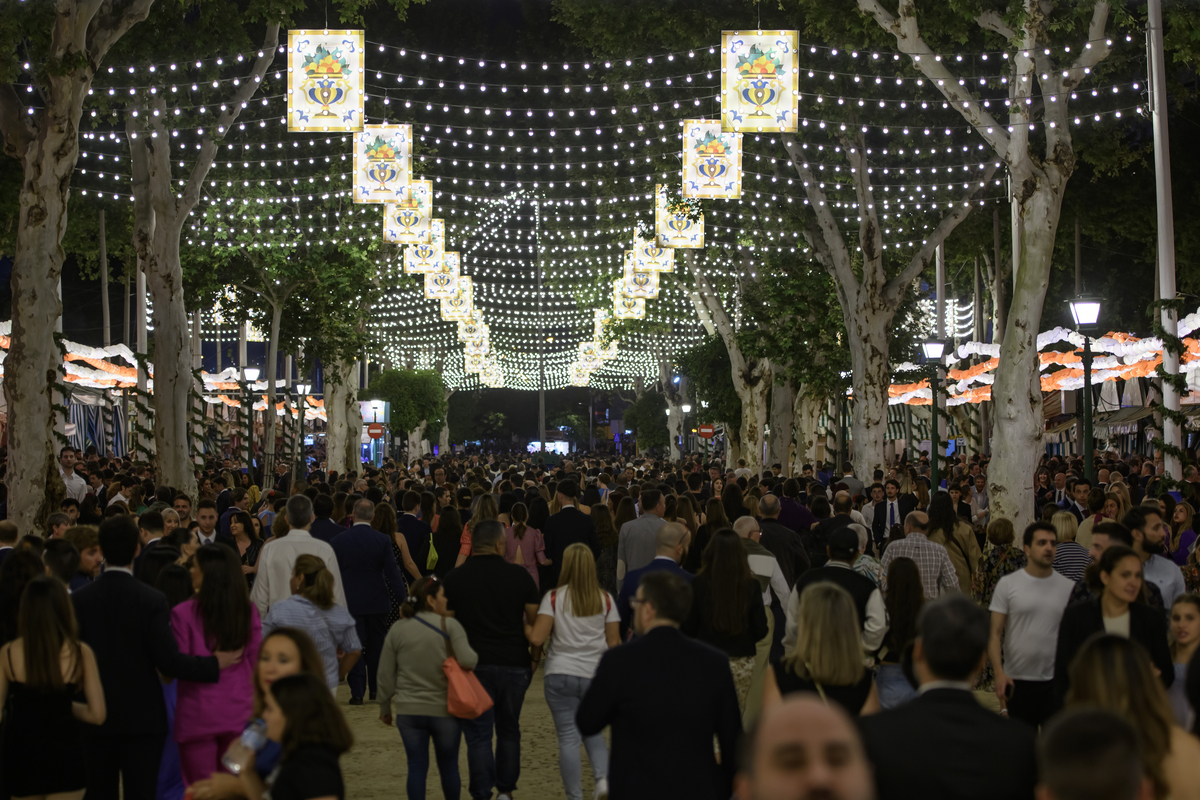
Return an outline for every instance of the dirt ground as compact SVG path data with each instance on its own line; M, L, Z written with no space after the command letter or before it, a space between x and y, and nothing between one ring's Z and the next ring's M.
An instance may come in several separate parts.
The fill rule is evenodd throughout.
M338 700L357 739L354 748L341 759L347 797L356 800L395 800L406 797L407 762L402 742L395 726L385 726L379 720L378 704L368 703L361 706L350 706L348 687L344 683L339 687ZM543 672L538 669L526 695L521 717L522 747L520 781L513 800L557 800L565 796L559 774L557 741L553 722L544 697ZM426 796L430 800L444 800L437 768L431 747ZM460 744L459 760L463 799L469 798L466 747L464 739ZM591 768L584 752L584 799L591 799L593 790Z
M354 748L341 759L347 797L356 800L395 800L406 797L407 766L405 753L397 729L379 722L378 704L367 703L362 706L350 706L347 686L344 682L339 688L338 701L350 724L356 739ZM553 722L544 697L543 672L539 668L526 695L521 717L522 740L521 775L514 800L558 800L565 797L558 768L558 747ZM431 748L429 772L426 784L426 797L430 800L444 800L435 759ZM460 744L459 761L463 800L469 798L465 739ZM584 777L584 799L592 798L593 782L590 764L581 748ZM999 709L993 692L976 691L975 695L982 705L992 710Z

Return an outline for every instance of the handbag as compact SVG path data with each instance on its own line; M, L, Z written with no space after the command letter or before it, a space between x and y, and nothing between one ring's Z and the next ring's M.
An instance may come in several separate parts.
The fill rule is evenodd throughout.
M438 563L439 555L434 544L433 533L430 533L429 548L425 568L432 573Z
M415 615L417 621L442 635L446 639L447 657L441 665L448 681L447 694L447 707L451 716L462 719L475 719L493 707L494 702L473 672L465 669L457 662L449 635L446 631L446 619L442 618L441 630Z

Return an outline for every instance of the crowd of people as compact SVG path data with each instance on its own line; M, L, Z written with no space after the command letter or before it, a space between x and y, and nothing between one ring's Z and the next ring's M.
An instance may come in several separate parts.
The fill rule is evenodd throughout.
M795 476L777 464L762 473L691 454L678 462L600 457L550 464L527 455L446 456L340 474L317 469L293 481L286 467L269 477L213 461L197 472L198 497L154 482L152 466L63 449L59 469L68 495L39 532L0 521L0 797L326 799L346 796L339 759L354 743L336 693L344 681L347 704L377 704L379 721L399 731L410 800L425 797L432 750L444 798L462 796L459 753L465 739L470 798L513 800L522 782L521 708L538 669L557 740L563 795L583 800L585 753L595 797L778 800L808 798L1177 798L1200 797L1200 746L1195 709L1200 702L1200 575L1192 523L1200 486L1191 467L1181 487L1161 479L1153 461L1107 453L1097 459L1094 486L1079 460L1047 456L1030 480L1037 488L1035 521L1020 529L990 509L986 457L958 458L943 486L933 487L925 458L856 476L850 465L807 464Z

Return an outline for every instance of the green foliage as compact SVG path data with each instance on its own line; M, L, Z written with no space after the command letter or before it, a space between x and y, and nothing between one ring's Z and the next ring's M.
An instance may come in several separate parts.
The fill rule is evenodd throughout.
M467 392L459 391L452 395L448 402L446 417L449 428L449 438L452 443L460 443L482 439L483 434L478 416L479 398L480 392Z
M435 372L428 370L386 369L373 377L367 390L370 399L380 399L390 403L390 425L394 432L406 432L414 430L424 421L431 425L444 422L446 412L446 404L441 377Z
M722 423L737 431L741 424L741 404L733 385L731 364L727 349L719 336L712 336L696 347L682 354L678 360L680 372L688 378L689 391L695 401L694 408L699 423Z
M661 451L670 446L670 434L667 425L667 406L665 398L659 392L645 391L637 399L625 412L624 420L626 427L634 431L638 446L642 450L653 449Z

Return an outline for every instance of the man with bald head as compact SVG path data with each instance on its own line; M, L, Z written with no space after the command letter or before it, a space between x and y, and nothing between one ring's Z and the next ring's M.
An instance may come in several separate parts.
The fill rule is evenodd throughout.
M622 639L626 638L630 627L633 614L630 601L635 595L641 576L658 570L674 573L690 584L693 576L680 566L687 553L691 540L690 531L681 523L664 523L657 532L655 556L648 565L627 573L618 597L617 605L621 620L621 633Z
M940 594L958 590L959 586L957 573L944 546L929 540L926 535L929 522L927 514L920 511L912 511L905 519L905 538L887 545L881 560L881 589L886 592L886 577L890 562L899 557L914 559L920 572L926 599L936 599Z
M814 695L800 694L766 710L746 741L739 770L735 780L735 795L738 800L874 800L875 794L872 773L860 738L853 723L844 710L835 704L825 704Z

